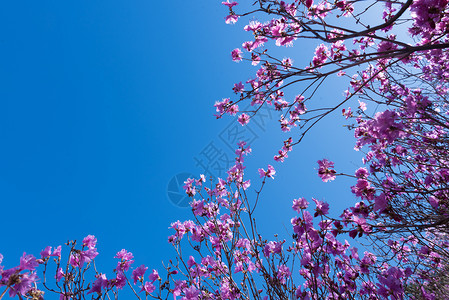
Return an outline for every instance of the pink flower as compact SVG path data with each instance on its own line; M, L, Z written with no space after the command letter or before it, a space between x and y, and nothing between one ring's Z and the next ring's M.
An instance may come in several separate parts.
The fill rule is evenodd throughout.
M156 280L158 280L160 278L158 273L157 270L153 269L152 273L149 276L149 280L153 282Z
M266 176L266 177L275 179L274 178L274 176L276 172L273 166L270 165L269 164L266 172L263 168L258 169L258 171L260 175L261 178Z
M285 68L283 69L289 70L292 66L293 62L291 58L284 58L282 61L282 66Z
M260 56L257 55L253 53L251 53L252 63L253 66L255 66L259 64L260 62Z
M123 288L126 284L127 280L124 274L124 273L119 271L116 276L114 284L119 289L123 289Z
M132 278L134 282L135 285L137 281L143 280L143 277L145 273L148 268L144 265L142 265L132 271Z
M202 186L202 185L206 180L204 174L201 174L199 179L195 179L195 184L198 186Z
M197 300L199 299L199 295L200 291L197 290L195 286L191 285L188 289L185 290L185 297L182 298L182 300Z
M248 189L251 185L251 184L250 180L246 180L248 181L243 182L242 186L244 190Z
M298 198L293 200L293 204L292 208L299 213L302 212L300 211L307 208L309 203L308 202L305 198Z
M313 201L315 202L316 206L314 217L315 217L328 214L329 212L329 204L325 202L317 200L317 199L312 198Z
M128 250L122 249L121 251L117 252L116 256L113 258L118 258L122 260L126 261L130 260L134 258L131 252L126 251Z
M358 178L362 178L366 179L367 178L369 174L366 168L360 168L356 170L355 175Z
M75 252L74 254L71 254L69 260L69 264L74 268L81 266L82 264L81 265L79 254L78 256Z
M230 9L234 6L238 5L238 3L234 1L233 2L229 2L229 0L226 2L222 2L222 4L229 7Z
M233 91L236 93L242 93L244 90L244 84L243 86L242 82L240 82L235 84L234 83Z
M261 29L263 25L260 22L256 21L250 21L249 24L244 27L244 30L247 31L251 31L256 32L260 29Z
M98 253L94 247L93 249L89 249L81 252L79 254L80 266L79 264L80 268L84 263L85 262L89 263L92 260L98 255Z
M370 182L365 179L361 178L359 178L356 185L352 187L351 188L352 192L358 197L361 197L362 199L373 200L375 192L375 188L371 187Z
M246 114L245 113L241 114L238 118L238 122L243 126L249 123L250 117Z
M61 256L61 247L60 245L56 248L55 248L53 252L50 256L55 256L60 258Z
M235 105L230 106L228 110L227 111L229 114L233 116L234 115L238 113L239 109L238 105L234 104Z
M87 235L83 240L83 246L88 247L90 249L91 249L95 248L97 241L96 237L92 235Z
M392 43L392 42L387 41L383 41L378 44L378 52L386 52L396 50L398 46L397 45Z
M292 42L295 38L287 34L288 25L285 23L281 22L277 22L272 26L271 30L271 34L275 37L276 37L276 45L279 46L291 46Z
M238 16L234 14L231 14L225 17L225 23L228 24L232 24L230 23L235 24L238 20L239 16Z
M97 278L93 284L91 290L86 294L95 293L101 294L102 292L101 293L102 288L106 287L107 285L107 279L105 274L100 274L96 276Z
M315 50L315 55L312 60L312 63L314 67L319 67L326 62L330 54L327 47L323 44L320 44Z
M216 106L216 110L220 115L226 112L226 108L229 106L230 100L229 98L225 98L221 100L223 101L216 101L214 105L215 108Z
M365 102L360 102L362 101L358 100L359 104L358 108L362 110L363 111L364 111L368 108L367 107Z
M44 259L50 256L51 254L51 246L47 246L45 249L40 252L41 258Z
M285 240L281 242L271 241L266 244L263 251L265 256L268 257L272 254L281 254L282 252L282 246L285 241Z
M189 268L195 265L196 265L196 264L195 260L193 256L190 256L188 261L187 264L189 267Z
M57 272L55 276L55 278L57 281L58 282L63 278L65 274L64 273L62 269L63 268L58 268Z
M342 115L346 117L346 119L347 119L353 116L352 112L350 107L346 110L347 109L342 109Z
M375 197L375 200L374 211L378 211L382 212L387 208L388 202L388 201L384 193L383 193L378 196Z
M32 288L33 285L36 284L36 280L38 279L37 275L34 273L23 273L25 274L21 274L20 279L19 281L9 288L9 295L12 299L13 298L17 295L25 296Z
M133 262L134 264L134 260L131 260L134 258L131 252L129 252L124 249L122 249L122 250L118 252L114 258L116 258L120 259L120 260L117 265L117 269L123 271L127 271L130 267Z
M28 255L24 252L22 257L20 258L20 262L19 269L22 270L28 270L33 271L38 265L38 263L33 255Z
M336 178L335 173L336 175L336 171L332 169L334 168L334 163L325 159L321 160L318 160L319 167L318 172L319 177L321 178L323 182L331 181L335 179Z
M232 58L233 61L237 62L242 61L242 55L240 54L244 53L238 48L237 48L233 50L232 50L231 54Z
M193 184L196 181L192 178L188 178L184 183L186 184L183 187L185 191L188 196L194 196L196 194L196 190Z
M145 294L150 294L154 292L155 291L155 287L152 283L148 282L144 282L146 283L142 286L142 288L140 292L144 291L147 293Z
M278 270L277 277L283 285L284 284L286 283L286 279L288 279L292 274L290 270L287 266L283 265L280 265Z

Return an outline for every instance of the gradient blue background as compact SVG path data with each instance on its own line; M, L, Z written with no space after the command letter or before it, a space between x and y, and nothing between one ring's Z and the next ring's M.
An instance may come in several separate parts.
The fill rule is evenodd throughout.
M227 9L218 1L99 1L5 1L0 12L0 173L1 229L0 249L7 267L15 266L23 252L38 254L46 245L57 246L71 239L80 240L89 233L97 236L100 270L109 274L115 264L114 253L124 248L134 253L136 263L159 269L162 261L176 256L167 241L169 222L189 219L191 211L172 205L167 196L167 184L173 176L184 171L198 175L203 172L194 159L211 141L231 157L232 151L219 139L219 135L232 119L215 120L213 104L217 100L234 95L231 90L234 83L248 80L257 69L246 63L232 63L229 52L251 36L242 30L249 20L242 20L232 26L224 24ZM277 232L287 235L290 231L291 200L300 196L315 197L330 202L334 215L354 201L349 189L350 181L342 178L328 184L323 184L316 174L317 160L324 158L334 160L338 171L351 172L361 164L360 155L352 150L354 142L351 132L342 127L343 119L339 112L318 125L283 165L271 160L288 134L281 134L274 117L267 129L258 131L248 163L247 173L257 187L257 168L273 164L278 172L276 179L267 186L259 206L259 227L268 237ZM302 43L293 48L277 48L273 51L280 57L291 55L298 66L307 65L315 45ZM333 82L325 85L314 101L333 103L341 99L345 84ZM292 97L299 92L293 89L288 93Z

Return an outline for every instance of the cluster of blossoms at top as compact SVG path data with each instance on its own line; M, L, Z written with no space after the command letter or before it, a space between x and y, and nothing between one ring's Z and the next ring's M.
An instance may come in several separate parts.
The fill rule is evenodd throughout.
M254 110L240 114L237 120L245 126L262 105L274 106L278 110L285 112L279 121L281 130L287 132L293 127L308 128L309 121L320 116L305 115L305 103L310 97L303 94L293 101L286 101L282 87L297 82L318 81L338 72L338 76L347 76L346 71L365 64L367 68L357 79L357 73L351 80L352 92L348 90L348 98L363 91L369 82L384 77L387 66L396 57L398 62L408 64L415 68L424 56L428 64L422 68L428 80L448 80L447 64L449 60L447 48L449 43L445 34L448 20L447 11L448 2L444 0L407 1L403 3L385 2L382 18L384 22L376 26L362 26L358 35L357 26L361 26L356 17L353 26L346 29L338 23L334 28L324 34L320 26L333 28L331 24L324 22L327 16L344 16L352 19L355 4L348 1L320 1L266 1L256 10L247 14L254 15L267 13L275 17L267 22L258 21L257 16L244 26L244 30L252 33L253 39L242 44L242 49L237 48L232 51L232 59L237 62L245 59L244 50L250 54L249 60L255 65L260 65L255 78L234 84L233 91L241 97L235 103L227 99L216 103L218 117L226 113L233 115L238 113L238 103L246 99L250 100ZM309 66L294 67L290 58L279 60L268 55L265 44L271 40L278 46L292 46L295 40L315 38L326 42L317 46ZM418 40L415 45L401 41L392 33L396 20L404 16L407 9L411 10L411 18L408 23L411 32ZM221 2L229 8L229 14L226 18L226 23L236 23L240 16L236 11L238 2ZM303 90L313 91L313 83ZM384 3L374 1L370 8ZM374 60L374 64L366 63ZM346 116L351 114L349 110Z

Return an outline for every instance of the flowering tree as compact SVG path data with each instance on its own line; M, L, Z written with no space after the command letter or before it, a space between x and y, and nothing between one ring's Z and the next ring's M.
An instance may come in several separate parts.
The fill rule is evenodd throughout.
M39 258L24 254L18 267L6 270L0 269L0 286L4 287L0 299L6 294L33 299L42 299L43 289L60 295L60 299L108 298L115 297L127 285L137 298L228 299L427 299L448 298L447 282L449 218L449 137L448 102L447 98L449 30L448 0L372 1L294 1L258 0L246 11L238 11L238 2L222 2L229 10L224 22L233 24L252 17L244 27L253 37L231 52L234 62L246 60L258 68L253 79L234 84L235 99L226 98L216 103L217 117L227 114L235 115L242 126L247 125L263 106L271 106L282 112L280 130L291 133L273 160L284 162L290 152L318 122L335 111L341 111L356 138L355 149L364 152L365 167L354 171L354 175L336 172L333 162L325 159L318 161L318 175L325 183L343 175L354 178L353 192L359 201L336 217L329 215L329 204L315 199L293 198L292 237L267 239L258 231L254 212L264 187L276 174L274 166L259 169L260 183L251 183L244 175L244 157L252 151L244 142L239 143L234 166L229 169L227 178L219 178L217 182L206 182L205 176L185 181L185 189L191 200L193 220L171 223L173 234L169 239L177 254L160 273L154 269L147 277L147 266L132 267L133 255L124 249L117 254L118 264L110 278L95 267L96 238L87 236L79 247L76 242L69 242L67 256L63 259L61 247L44 249ZM270 45L293 46L302 39L318 41L308 65L297 65L289 58L280 59L270 55ZM334 76L347 79L348 88L340 100L330 107L323 107L313 101L316 91ZM371 243L370 252L360 253L347 239ZM297 91L297 95L288 100L286 89ZM251 110L239 110L247 101ZM42 269L42 275L38 286L38 267ZM57 281L47 282L47 273ZM378 16L371 25L370 16ZM52 259L55 265L50 273Z

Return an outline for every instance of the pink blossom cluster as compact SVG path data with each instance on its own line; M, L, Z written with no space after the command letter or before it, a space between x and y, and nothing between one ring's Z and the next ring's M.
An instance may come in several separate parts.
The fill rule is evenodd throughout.
M250 53L252 65L259 65L254 78L239 86L237 103L248 100L255 110L245 113L252 117L259 112L262 106L272 106L283 113L279 120L281 131L290 132L295 126L299 131L297 141L289 137L273 159L283 162L295 145L322 119L358 97L358 109L344 108L342 112L346 119L356 121L346 127L353 130L356 140L355 149L364 151L366 168L358 168L354 175L337 174L352 177L357 181L350 189L361 201L346 209L337 228L348 226L353 229L345 229L351 238L368 238L381 248L384 241L390 248L397 243L405 244L401 251L394 251L397 265L410 264L413 273L392 269L384 273L387 278L410 278L415 282L404 286L406 291L414 290L415 294L426 299L436 299L447 290L438 287L429 274L443 274L449 259L446 253L449 188L448 184L449 114L447 96L449 41L447 36L449 4L446 0L416 0L393 2L369 1L363 9L359 4L340 1L262 1L254 11L242 12L240 16L251 16L251 22L243 28L253 34L252 40L244 42L243 49ZM295 66L290 59L279 59L270 55L268 45L271 40L275 46L292 46L300 40L315 39L318 43L308 66ZM349 87L344 98L333 107L327 108L311 101L316 91L334 74L347 79ZM324 159L318 161L318 174L323 181L334 181L337 175L333 162ZM360 22L364 16L383 6L383 12L377 24L367 25ZM288 101L284 94L284 88L300 87L301 100ZM432 249L432 254L423 259L417 245ZM405 27L415 40L405 39L397 33ZM351 26L349 22L338 23L338 18L343 16L355 20ZM371 111L367 109L367 101L373 104ZM422 231L433 238L422 238ZM378 295L392 296L379 290ZM384 262L388 262L387 255L383 255ZM269 21L261 22L268 15Z
M106 274L98 272L93 263L98 253L96 247L97 240L95 236L89 235L82 240L81 249L77 249L77 241L71 241L65 244L69 249L67 262L63 263L62 247L58 246L52 252L52 247L48 246L41 251L40 258L24 253L20 260L20 265L7 270L1 265L3 257L0 253L0 287L5 287L0 299L8 292L9 296L30 299L43 299L46 292L57 294L60 300L80 299L92 293L96 298L116 293L128 284L137 296L137 292L134 287L140 288L140 292L150 296L156 289L156 281L160 282L160 278L157 271L153 270L146 281L144 275L148 268L142 265L132 270L131 274L132 284L127 274L134 262L132 253L123 249L114 256L119 260L111 278L107 279ZM53 273L54 283L47 278L51 262L54 263ZM39 268L43 275L38 276Z

